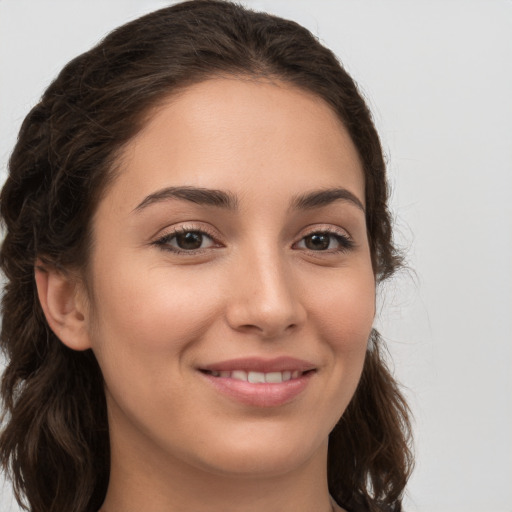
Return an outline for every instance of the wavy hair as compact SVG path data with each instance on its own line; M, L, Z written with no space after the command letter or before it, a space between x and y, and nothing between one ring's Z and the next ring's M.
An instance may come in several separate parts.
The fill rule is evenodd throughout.
M402 261L393 244L385 166L380 142L369 111L357 87L331 51L325 48L309 31L294 22L250 10L223 0L192 0L156 11L116 29L95 47L68 63L25 119L9 162L9 174L0 196L0 213L5 233L0 255L0 265L6 280L2 302L3 321L0 342L7 361L0 388L5 412L0 440L0 462L12 480L16 498L24 509L36 512L93 512L102 505L108 484L110 456L106 405L101 372L92 351L76 352L65 347L48 326L38 300L33 269L38 258L60 269L86 270L91 241L91 221L95 208L117 172L116 159L123 146L138 132L154 108L178 90L216 76L236 76L275 79L308 91L323 99L334 110L347 129L361 157L366 186L366 218L373 268L378 283L393 275ZM408 407L383 359L379 335L373 330L360 383L349 406L330 435L328 457L329 490L339 504L352 511L400 511L404 488L412 467Z

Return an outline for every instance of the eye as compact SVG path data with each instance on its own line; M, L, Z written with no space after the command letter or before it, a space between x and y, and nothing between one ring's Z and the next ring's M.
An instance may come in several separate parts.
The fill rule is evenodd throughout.
M165 235L156 241L155 244L162 247L163 249L178 253L191 253L218 246L214 239L206 233L200 230L193 230L184 228Z
M317 231L309 234L302 238L295 246L296 248L305 249L312 251L335 252L345 251L353 248L354 244L352 240L347 236L336 232L326 231Z

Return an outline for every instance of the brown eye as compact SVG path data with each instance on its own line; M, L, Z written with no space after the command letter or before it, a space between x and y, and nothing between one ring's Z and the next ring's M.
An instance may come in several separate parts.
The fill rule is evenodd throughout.
M328 249L331 241L332 236L328 234L324 233L314 233L316 234L309 235L304 238L305 248L312 250L324 250Z
M195 231L190 231L175 235L176 245L179 248L183 250L196 250L200 248L203 242L203 237L202 233Z
M337 232L321 231L317 231L309 234L302 238L298 243L294 245L294 248L299 249L305 249L312 251L320 252L320 251L332 253L347 251L354 247L354 242L347 236Z
M154 242L155 245L160 247L165 250L176 253L186 253L195 254L195 251L199 251L213 248L219 246L212 237L200 230L192 230L184 229L166 235Z

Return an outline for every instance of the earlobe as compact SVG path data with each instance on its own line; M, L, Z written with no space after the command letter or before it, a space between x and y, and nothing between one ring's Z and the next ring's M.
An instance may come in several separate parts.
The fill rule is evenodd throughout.
M51 265L45 264L39 259L34 267L37 290L40 303L49 326L59 339L69 348L80 351L91 348L87 326L87 314L84 300L79 292L77 280L65 272L58 269Z

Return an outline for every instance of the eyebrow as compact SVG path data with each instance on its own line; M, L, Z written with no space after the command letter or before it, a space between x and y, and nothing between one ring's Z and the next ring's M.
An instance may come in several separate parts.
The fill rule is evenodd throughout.
M186 186L178 187L167 187L149 195L133 210L137 212L141 211L152 204L172 199L181 199L201 205L211 206L224 208L232 210L236 210L238 206L238 200L234 195L228 192L220 190Z
M151 205L157 203L171 199L176 199L185 200L196 204L223 208L235 211L238 207L238 200L235 195L227 191L188 186L182 186L178 187L167 187L157 191L147 196L134 210L134 212L139 212ZM351 203L364 212L366 211L362 203L353 193L346 189L342 188L334 188L313 191L298 196L292 199L291 205L291 209L298 210L306 210L318 208L331 204L337 201L346 201Z
M333 188L314 191L296 197L292 202L292 209L305 210L323 207L338 201L346 201L351 203L364 212L365 212L365 208L359 198L347 189L343 188Z

